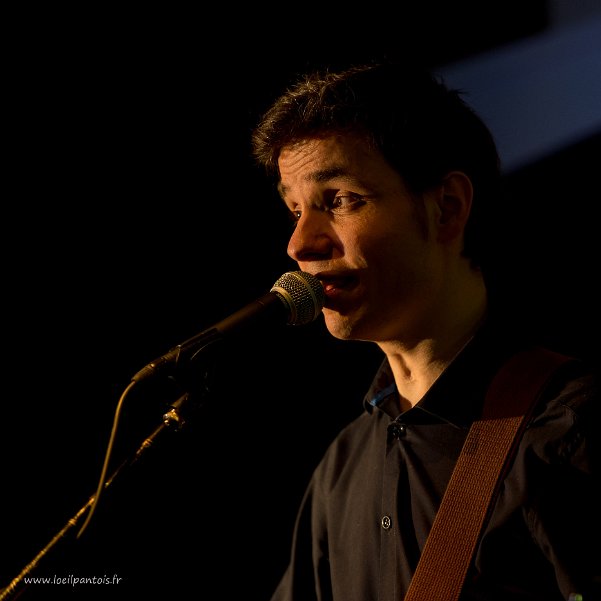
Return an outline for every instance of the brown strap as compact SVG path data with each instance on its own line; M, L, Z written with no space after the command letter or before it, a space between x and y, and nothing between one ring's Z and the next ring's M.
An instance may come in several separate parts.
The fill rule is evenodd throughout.
M482 419L473 422L437 513L404 601L454 601L458 599L478 539L502 474L526 424L537 399L553 371L570 357L537 347L517 353L502 367L493 380L485 400Z

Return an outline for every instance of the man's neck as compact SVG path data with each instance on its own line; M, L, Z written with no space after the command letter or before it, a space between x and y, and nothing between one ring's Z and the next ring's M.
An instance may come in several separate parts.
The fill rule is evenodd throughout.
M487 296L485 284L481 281L472 283L468 294L457 295L457 302L449 298L445 311L425 329L420 336L411 341L406 340L388 341L379 345L388 358L401 399L401 408L405 410L415 405L425 394L446 368L471 340L486 318L487 310Z

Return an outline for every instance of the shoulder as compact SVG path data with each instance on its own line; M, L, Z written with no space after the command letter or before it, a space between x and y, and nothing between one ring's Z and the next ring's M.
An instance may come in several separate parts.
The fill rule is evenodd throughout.
M535 345L526 345L507 353L496 373L496 390L512 392L515 396L518 392L530 391L526 394L534 394L538 399L536 413L551 409L552 407L584 414L590 411L599 411L599 404L601 369L598 360L586 359L559 352L543 346Z
M547 402L584 418L598 414L600 409L601 373L600 366L596 362L572 358L560 367L551 379L545 395Z
M592 458L601 456L601 445L598 441L599 437L599 421L601 417L601 402L600 393L601 371L595 363L578 359L572 359L561 366L553 375L541 398L528 429L530 442L537 448L539 457L545 457L552 463L579 463L586 472L592 464L597 464L597 459L591 462Z

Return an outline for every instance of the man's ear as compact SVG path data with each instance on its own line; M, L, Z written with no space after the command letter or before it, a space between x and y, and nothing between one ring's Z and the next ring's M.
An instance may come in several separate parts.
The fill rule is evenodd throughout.
M462 236L471 210L473 195L473 187L470 178L464 173L460 171L452 171L445 176L438 190L437 204L439 209L437 227L437 239L441 242L448 242Z

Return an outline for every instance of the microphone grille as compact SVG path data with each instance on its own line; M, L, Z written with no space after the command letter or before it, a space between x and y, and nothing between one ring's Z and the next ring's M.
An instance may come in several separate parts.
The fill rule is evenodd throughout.
M288 324L295 325L302 325L314 321L320 314L323 308L325 300L325 293L321 283L314 275L301 271L285 272L274 284L270 291L277 293L289 308L289 315Z

